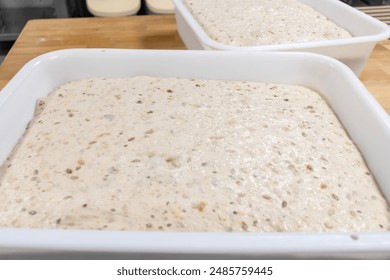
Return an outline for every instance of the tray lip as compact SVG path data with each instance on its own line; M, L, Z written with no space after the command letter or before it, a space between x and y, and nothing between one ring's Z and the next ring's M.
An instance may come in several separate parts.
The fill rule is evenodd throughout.
M213 233L171 232L109 231L38 229L8 228L0 228L0 255L2 248L42 249L69 251L70 250L94 252L98 251L162 253L185 253L194 254L198 253L215 254L253 254L257 255L276 254L317 254L337 252L346 253L383 252L390 254L390 232L362 233ZM147 55L151 54L164 55L169 54L177 56L209 56L264 57L305 59L327 64L343 73L347 79L353 81L358 90L362 91L377 115L384 121L390 131L390 120L386 112L369 93L359 80L347 66L332 58L318 54L293 52L261 52L257 53L241 52L170 50L139 50L117 49L65 49L47 53L33 59L25 65L3 89L0 93L0 109L5 104L7 99L24 81L28 76L46 63L58 59L65 59L69 57L94 57L98 55L122 55L135 56L141 54ZM283 248L266 242L276 239L288 241ZM248 237L257 242L238 247L239 242ZM206 239L212 240L214 247L209 248L203 245ZM154 241L162 236L167 243L158 244ZM110 240L103 244L99 244L96 240ZM358 241L352 239L351 234L359 237ZM189 245L183 247L183 243Z
M163 50L141 49L104 48L103 48L69 48L65 49L60 49L41 54L25 63L0 91L0 109L7 99L18 86L23 83L30 73L38 69L44 64L57 59L65 59L68 57L77 56L81 58L88 57L96 57L108 55L124 55L129 56L142 55L159 55L163 56L167 55L182 56L207 56L211 57L215 56L238 57L244 58L252 56L268 58L285 59L292 58L313 61L323 64L327 64L343 73L348 80L352 80L359 90L365 91L365 96L375 108L377 113L381 114L384 119L388 119L390 117L373 96L368 91L359 79L348 66L336 59L322 54L300 51L278 51L256 52L235 50L227 52L223 51L203 50Z
M287 51L281 51L257 52L233 50L228 52L223 51L201 50L163 50L141 49L102 48L69 48L50 51L33 58L23 65L11 79L0 91L0 108L3 106L7 99L11 96L13 91L17 89L31 73L42 67L42 65L57 59L65 59L69 57L77 56L81 58L90 57L96 57L110 55L124 55L131 56L139 54L153 55L198 56L210 56L243 57L254 56L283 58L284 59L298 57L308 60L313 60L319 63L328 64L335 68L337 68L359 85L360 90L366 91L368 99L371 96L364 86L354 74L349 67L334 58L321 54L298 51L291 52ZM386 116L388 115L373 97L370 102L376 103L377 109L382 109Z
M0 108L12 88L12 90L28 76L31 71L33 71L42 64L54 59L65 58L68 56L75 56L79 55L86 56L90 55L119 54L127 55L140 54L159 54L196 55L220 56L224 55L231 56L244 56L248 55L273 56L303 56L309 59L316 59L324 63L335 64L335 67L343 68L343 71L350 72L350 69L342 63L335 59L324 55L313 53L303 52L292 52L284 51L280 52L272 51L265 53L267 54L261 53L242 52L234 51L227 53L220 51L213 52L209 50L163 50L141 49L108 48L68 48L64 49L59 49L41 54L31 59L22 66L0 91Z
M159 55L171 54L169 55L200 56L204 55L207 56L243 56L241 57L250 56L277 57L284 58L298 56L304 57L302 59L313 60L326 64L329 64L336 68L338 68L351 79L356 80L365 89L359 80L353 73L348 66L334 58L321 54L302 51L296 51L292 52L288 51L277 51L261 52L241 51L235 50L227 52L222 51L202 50L165 50L143 49L108 48L68 48L64 49L59 49L41 54L31 59L22 66L0 91L0 107L1 107L6 95L4 92L9 92L11 88L15 87L33 71L42 64L55 59L65 58L68 56L85 56L116 55L156 54Z
M281 233L205 232L159 232L137 231L112 231L60 229L54 229L0 228L0 257L1 250L8 249L44 250L70 252L74 251L83 252L149 253L207 254L233 254L266 255L305 254L311 255L335 253L333 254L368 253L390 253L390 232L379 233L375 232L370 233L364 232L360 233L350 232L326 233L313 233L299 232ZM278 245L274 246L277 241Z
M337 7L342 7L348 9L350 13L358 15L363 19L380 29L382 31L376 34L361 36L355 36L351 38L346 38L324 41L303 42L297 43L289 43L274 45L246 46L237 46L221 43L211 38L204 30L185 5L182 0L172 0L175 5L175 16L178 11L189 25L201 42L205 45L215 49L228 50L257 51L268 51L273 50L284 51L300 49L331 47L338 47L348 45L352 45L377 42L390 38L390 26L388 26L384 23L338 0L325 0L330 2Z

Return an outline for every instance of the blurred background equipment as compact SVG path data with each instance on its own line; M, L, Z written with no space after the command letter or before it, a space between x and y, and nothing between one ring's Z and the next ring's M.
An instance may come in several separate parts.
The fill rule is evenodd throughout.
M58 18L67 18L75 15L76 8L78 11L81 7L72 7L84 1L80 1L72 0L74 1L62 0L0 0L0 63L1 63L8 51L10 49L28 20L35 19Z
M384 5L390 5L390 0L341 0L341 1L353 6L357 7L362 6L367 6Z
M386 23L390 25L390 0L340 0L343 2L355 7L359 10Z
M87 8L89 12L95 16L102 17L112 17L129 16L134 15L138 13L141 7L141 0L109 0L111 1L103 0L86 0Z
M146 8L147 15L148 14L173 14L174 12L174 5L172 1L173 0L145 0Z

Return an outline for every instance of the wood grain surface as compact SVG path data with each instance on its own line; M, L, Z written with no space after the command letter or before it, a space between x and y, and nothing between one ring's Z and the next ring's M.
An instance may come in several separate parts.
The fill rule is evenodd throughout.
M50 51L69 48L115 48L138 49L186 49L177 32L175 19L173 15L155 15L153 16L139 16L115 18L85 18L33 20L29 21L0 67L0 90L11 79L24 64L35 57ZM360 78L363 83L389 114L390 112L390 40L386 40L376 46Z

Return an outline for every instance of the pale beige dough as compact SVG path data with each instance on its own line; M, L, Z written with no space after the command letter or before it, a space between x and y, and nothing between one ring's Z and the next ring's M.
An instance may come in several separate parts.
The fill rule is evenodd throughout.
M237 46L249 46L270 45L338 39L352 37L348 31L337 25L312 8L297 0L183 0L195 18L209 36L213 39L221 43Z
M247 82L193 80L182 78L140 77L97 79L68 82L39 102L39 109L18 147L3 167L0 178L0 227L174 231L384 231L389 229L389 209L362 157L327 104L316 92L301 86Z

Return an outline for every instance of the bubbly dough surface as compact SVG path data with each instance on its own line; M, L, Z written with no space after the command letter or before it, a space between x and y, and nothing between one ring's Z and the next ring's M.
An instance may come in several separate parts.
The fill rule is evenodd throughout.
M126 78L98 78L67 83L38 102L36 115L11 157L3 166L0 178L0 227L174 231L381 231L389 229L389 210L360 154L325 101L316 92L301 86L277 84L137 76Z
M297 0L183 0L195 18L209 36L213 39L221 43L237 46L250 46L271 45L315 41L319 41L352 37L349 32L340 27L312 8Z

